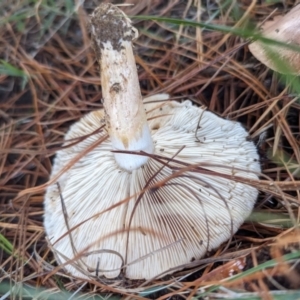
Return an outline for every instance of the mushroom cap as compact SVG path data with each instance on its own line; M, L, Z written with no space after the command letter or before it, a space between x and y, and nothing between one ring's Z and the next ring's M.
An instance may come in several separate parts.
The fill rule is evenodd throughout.
M249 45L249 49L254 56L262 63L271 69L280 73L285 73L300 74L300 52L281 46L269 44L268 45L258 40ZM287 14L281 17L277 17L272 21L266 22L262 28L262 32L263 36L268 38L288 44L292 44L296 46L300 46L300 5L297 5Z
M177 162L165 160L164 163L151 157L143 167L130 172L121 170L115 162L109 138L94 148L80 159L58 179L60 185L61 195L56 184L49 186L46 191L44 223L47 236L60 263L73 260L65 265L66 270L75 276L83 278L103 275L108 278L115 278L122 272L129 279L149 279L164 273L172 273L172 269L201 257L231 237L251 212L257 198L258 192L254 187L206 171L212 170L220 173L257 179L260 171L259 158L254 144L247 139L248 135L240 123L221 118L210 112L192 105L191 101L187 100L181 103L170 101L164 104L146 104L147 115L155 147L155 154L168 158L175 158ZM105 135L105 129L67 148L58 151L52 171L52 177L56 174L75 157ZM90 113L72 126L66 136L66 140L82 137L93 132L103 124L104 113L102 109ZM182 166L178 162L201 165L204 171L200 173L190 170L140 194L147 185L151 187L169 177ZM66 211L63 213L62 201Z

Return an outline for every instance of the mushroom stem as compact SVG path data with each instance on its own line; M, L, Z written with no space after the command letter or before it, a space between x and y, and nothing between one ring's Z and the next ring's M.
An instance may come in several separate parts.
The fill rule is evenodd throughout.
M102 90L106 122L112 145L113 150L142 151L152 154L154 150L153 143L144 108L140 89L135 61L132 48L132 40L138 36L137 30L132 26L130 21L119 8L110 4L102 4L91 14L91 32L93 45L97 59L100 65ZM131 171L140 167L147 162L148 157L141 155L114 153L115 159L119 166L127 171Z

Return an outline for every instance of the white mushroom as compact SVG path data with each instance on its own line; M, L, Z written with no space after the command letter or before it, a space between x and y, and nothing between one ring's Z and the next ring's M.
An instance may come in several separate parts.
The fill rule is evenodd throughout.
M286 47L264 43L258 40L249 45L249 49L254 56L261 62L268 67L280 73L290 73L298 75L300 74L300 52ZM262 28L262 35L267 38L282 42L288 45L300 46L300 5L297 5L288 13L284 16L279 16L270 21L266 22Z
M58 261L65 264L66 270L75 276L85 278L98 275L113 278L121 274L132 279L146 279L175 271L171 269L201 257L231 237L252 211L258 192L254 187L231 180L231 175L255 179L260 171L259 158L254 144L247 139L248 133L239 123L221 118L210 112L195 106L188 100L181 103L171 101L143 104L141 96L131 42L136 33L129 20L118 8L110 4L101 4L91 16L91 29L94 46L101 68L101 74L104 109L89 113L71 127L65 140L88 136L76 144L58 151L52 171L52 178L77 156L84 152L88 147L92 148L57 179L61 189L55 184L48 187L45 197L45 213L44 222L47 236ZM188 165L196 165L202 167L202 173L191 169L175 176L176 170ZM116 153L111 150L134 151L141 154ZM109 137L93 148L92 145L106 136L108 131ZM93 135L104 123L106 128Z

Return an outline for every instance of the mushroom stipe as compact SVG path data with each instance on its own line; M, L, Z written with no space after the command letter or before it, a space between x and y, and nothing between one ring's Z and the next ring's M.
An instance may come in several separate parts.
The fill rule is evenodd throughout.
M231 238L253 209L258 193L257 189L247 184L235 181L233 176L256 180L260 171L259 159L255 145L248 138L248 134L240 123L223 119L208 111L194 105L188 100L180 102L170 101L166 95L157 95L142 101L132 49L131 40L137 31L131 26L130 21L118 8L110 4L101 4L91 16L91 29L93 42L101 68L102 92L104 100L104 109L91 112L73 125L65 136L66 140L87 136L77 143L58 151L53 165L52 178L77 156L99 140L103 140L59 177L59 188L56 183L48 187L45 196L45 210L44 223L48 239L59 263L63 264L66 271L77 277L103 276L113 279L121 274L130 279L148 279L173 272L175 268L202 257L208 252ZM118 40L110 41L107 33L103 42L97 34L101 28L94 28L100 24L106 28L118 26ZM103 124L103 118L106 123L105 129L96 132ZM196 166L201 167L202 172L195 171ZM177 172L183 167L187 168L185 172ZM113 67L109 61L113 58L115 63ZM162 102L151 103L155 98Z

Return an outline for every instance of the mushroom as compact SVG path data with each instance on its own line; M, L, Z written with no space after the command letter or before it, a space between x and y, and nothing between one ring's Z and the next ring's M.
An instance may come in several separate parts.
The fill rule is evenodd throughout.
M249 45L249 49L254 56L261 62L268 67L273 70L284 74L289 73L299 75L300 73L300 52L286 47L272 44L267 44L257 40ZM279 16L270 21L266 22L262 27L262 35L267 38L271 39L291 45L300 46L300 5L297 5L288 13L284 16Z
M240 123L222 118L200 107L196 107L188 100L180 102L167 100L168 96L163 94L142 100L131 42L137 37L137 31L121 10L110 4L102 4L92 13L90 25L93 44L100 66L104 109L93 111L71 126L65 137L65 146L68 140L79 139L78 143L65 147L57 152L51 176L52 180L77 157L82 156L58 178L59 185L53 184L46 189L44 223L47 237L59 263L71 274L78 277L103 276L113 278L121 275L131 279L148 279L170 273L195 259L201 258L209 251L231 238L251 212L258 194L257 189L244 183L235 181L232 176L256 180L260 171L259 159L255 145L248 138L248 134ZM153 99L165 100L157 102Z

